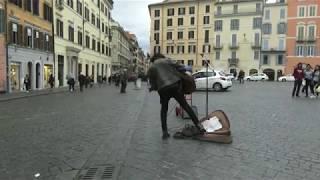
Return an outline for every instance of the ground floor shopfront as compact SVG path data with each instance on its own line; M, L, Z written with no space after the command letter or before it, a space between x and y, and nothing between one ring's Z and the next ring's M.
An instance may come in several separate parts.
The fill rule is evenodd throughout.
M50 87L49 86L48 81L50 75L53 74L54 61L53 60L53 54L48 52L38 51L31 49L25 48L21 48L14 46L9 46L8 49L9 77L8 75L9 87L9 92L23 91L27 89L24 84L25 77L29 75L30 82L30 86L31 90L38 90Z

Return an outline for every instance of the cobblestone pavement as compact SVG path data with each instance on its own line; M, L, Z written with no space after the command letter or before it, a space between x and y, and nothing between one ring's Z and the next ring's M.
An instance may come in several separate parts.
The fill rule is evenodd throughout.
M157 93L147 93L147 90L134 90L130 85L127 94L121 95L114 86L87 90L83 93L78 92L73 94L66 93L35 97L0 103L0 179L26 180L33 179L33 175L38 172L42 175L38 179L49 180L58 179L67 180L72 179L79 173L81 169L101 164L113 164L116 168L114 179L152 180L157 179L181 179L185 180L204 179L242 179L246 180L269 179L280 180L284 179L293 180L297 179L316 180L320 179L320 136L319 132L320 122L320 99L308 99L304 98L294 99L290 98L291 83L252 82L242 85L236 84L229 92L210 92L209 111L220 109L225 110L231 121L233 140L233 144L225 145L201 142L190 140L176 140L172 138L166 141L161 140L161 133L159 115L160 104ZM191 121L176 118L173 110L168 116L168 125L172 135L178 128ZM204 116L205 108L205 92L198 92L193 95L194 103L198 108L200 116ZM169 110L174 109L175 103L172 99Z

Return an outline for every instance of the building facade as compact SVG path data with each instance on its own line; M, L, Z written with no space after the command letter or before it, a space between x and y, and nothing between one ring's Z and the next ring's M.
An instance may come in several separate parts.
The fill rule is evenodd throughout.
M93 0L89 1L81 0L58 0L54 2L54 20L55 24L54 29L55 34L54 38L55 52L55 74L56 86L66 86L67 84L66 75L73 75L76 79L81 72L85 75L92 76L95 82L101 77L110 75L111 71L111 11L113 7L113 0Z
M293 72L293 70L297 63L302 62L300 63L310 64L314 67L316 64L320 64L320 7L320 0L304 0L306 1L298 0L288 0L288 31L286 40L287 48L287 61L285 71L288 74Z
M7 90L7 64L6 59L7 61L6 54L6 19L5 21L6 13L5 7L6 5L4 0L0 0L0 93L6 92Z
M286 44L287 22L287 4L285 0L277 0L276 2L272 3L265 4L264 8L262 30L262 40L261 59L260 68L261 66L261 71L267 74L270 80L276 80L284 74L284 70L286 59Z
M112 25L112 72L117 72L122 68L128 68L130 63L132 59L132 55L130 49L130 40L127 35L127 33L119 23L113 20Z

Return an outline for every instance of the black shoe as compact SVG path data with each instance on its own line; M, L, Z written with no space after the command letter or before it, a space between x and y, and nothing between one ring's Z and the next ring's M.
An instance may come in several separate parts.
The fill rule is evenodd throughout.
M301 97L298 95L296 95L296 97Z
M163 133L162 138L164 140L168 139L170 136L170 134L168 133Z

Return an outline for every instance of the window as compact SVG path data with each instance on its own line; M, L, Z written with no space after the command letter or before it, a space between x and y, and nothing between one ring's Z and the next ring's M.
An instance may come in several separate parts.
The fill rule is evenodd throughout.
M6 32L5 31L5 13L4 9L0 8L0 33Z
M166 47L167 53L168 54L169 54L172 53L170 54L174 53L174 46L168 46Z
M236 13L234 14L238 13L238 5L237 4L233 6L233 13Z
M100 20L101 19L97 18L97 24L96 24L98 29L100 29Z
M177 63L180 64L184 64L184 60L177 60Z
M96 48L96 43L95 39L92 38L92 50L94 50L95 52Z
M316 6L310 6L309 9L309 16L316 16Z
M57 36L61 37L62 39L63 37L63 22L58 19L57 18L56 25L56 29L57 33L56 31Z
M188 53L195 53L196 51L196 46L194 45L189 45L188 48Z
M304 38L305 30L304 31L304 26L299 26L298 28L298 32L297 36L298 34L298 39L301 40L305 39Z
M230 29L233 30L239 30L239 19L231 19L230 25Z
M206 5L205 7L205 11L206 13L210 13L210 5Z
M44 50L49 51L51 50L51 45L52 41L51 43L51 37L47 34L45 34L45 35Z
M264 39L263 41L263 45L262 49L267 50L269 49L269 40L268 39Z
M167 11L167 16L174 16L174 8L169 8Z
M25 44L26 46L32 48L32 29L28 27L26 27L25 30L25 42L26 40Z
M81 4L80 0L77 0L77 13L79 13L82 17L82 2Z
M298 7L298 16L300 17L304 17L305 15L305 7L300 7L302 6Z
M216 60L220 60L221 54L221 52L220 51L216 51L216 55L215 58Z
M259 60L260 58L260 51L256 50L255 52L254 50L254 58L255 60Z
M172 40L172 32L167 32L167 40Z
M211 46L209 45L203 45L203 47L202 52L205 53L210 53L211 51Z
M85 19L88 21L90 21L90 17L89 16L90 12L88 8L86 6L85 9Z
M261 4L260 3L256 3L256 12L261 12Z
M91 22L94 26L95 24L95 16L92 12L91 17Z
M86 48L89 48L90 50L90 38L87 34L86 36Z
M222 31L223 29L222 20L216 20L214 26L215 26L214 29L216 31Z
M271 34L272 32L272 24L268 23L264 24L263 25L263 33L266 34Z
M167 26L169 26L167 27L172 26L173 22L171 18L169 19L167 19Z
M277 64L279 65L283 65L284 64L283 59L283 55L278 55L277 58Z
M315 26L309 26L308 29L308 39L310 40L314 40L316 36L315 35Z
M195 14L195 7L189 7L189 14Z
M154 33L154 39L156 42L156 44L159 44L160 36L160 34L158 33Z
M25 8L24 6L25 10L26 10L30 12L32 12L32 0L25 0Z
M33 0L33 14L38 16L39 14L39 0Z
M78 44L82 46L83 42L82 44L82 37L83 39L82 32L80 31L78 31Z
M300 45L297 45L296 48L296 56L304 56L304 46Z
M34 30L34 48L39 49L40 49L40 35L39 31Z
M237 34L232 34L232 45L233 47L237 46Z
M195 19L196 18L192 17L190 19L190 25L194 25L195 23Z
M68 40L74 42L74 28L71 26L69 26L68 31L68 36L69 34L68 39Z
M270 20L270 11L271 10L267 9L265 11L265 20Z
M194 39L194 31L189 31L188 34L188 38L190 39Z
M50 22L52 22L53 18L52 17L52 8L50 7L45 3L44 2L43 15L44 15L44 19Z
M285 43L284 39L279 39L279 48L278 46L279 50L285 50Z
M286 15L286 11L283 7L281 10L280 8L280 19L285 19Z
M210 16L204 16L203 19L203 24L210 24Z
M183 18L178 18L178 26L182 26L183 24Z
M215 14L220 15L222 14L222 7L221 6L217 6L217 13Z
M193 60L188 60L188 66L193 66Z
M178 15L185 15L185 8L178 8Z
M103 3L101 1L100 10L104 13L105 8Z
M179 32L178 33L178 39L183 39L183 32L181 31Z
M259 33L255 33L254 40L254 44L255 46L259 46L260 42L260 34Z
M286 34L286 23L279 23L277 29L278 34Z
M154 23L154 30L160 30L160 20L155 20Z
M220 35L216 35L216 47L220 47L221 45L221 40L220 42L221 36Z
M307 46L307 56L315 56L315 46L311 45L312 46Z
M103 22L101 26L102 28L102 32L104 32L105 26Z
M262 18L256 17L254 18L253 19L253 29L260 29L262 24Z
M204 41L205 43L209 43L209 30L205 30L205 36Z
M263 55L263 65L265 65L269 64L269 56L267 55Z
M179 54L180 53L184 53L184 46L183 45L181 46L177 46L177 53Z
M73 8L73 0L67 0L67 5L72 8Z
M160 10L155 10L154 14L156 14L153 16L157 17L160 17Z
M97 51L100 52L100 42L97 42Z

